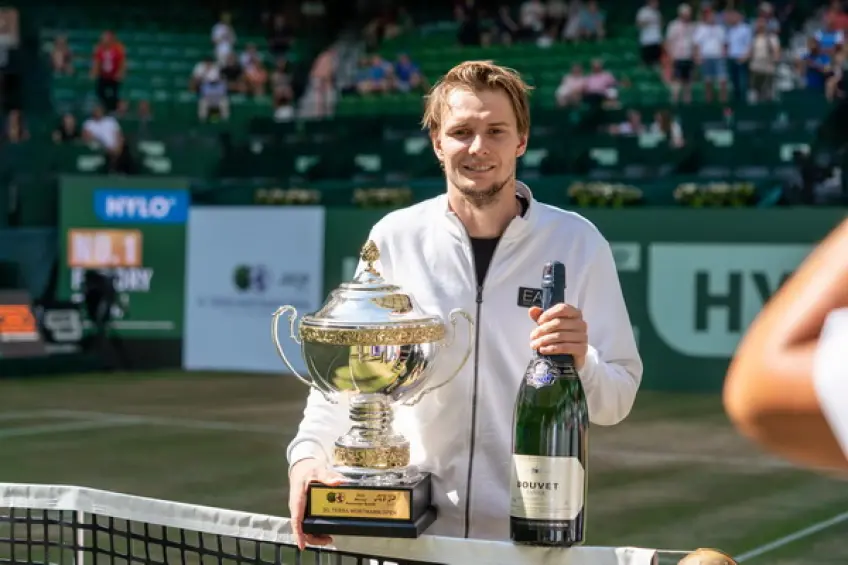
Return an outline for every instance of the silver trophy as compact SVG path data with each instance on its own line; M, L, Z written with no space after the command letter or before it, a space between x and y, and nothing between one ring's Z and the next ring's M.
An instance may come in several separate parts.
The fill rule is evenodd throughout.
M375 269L374 264L379 258L379 251L371 240L362 248L361 257L368 265L353 281L341 284L317 313L302 316L298 325L296 308L287 305L278 309L272 316L272 334L275 346L282 360L299 380L320 392L328 402L337 405L341 394L349 396L349 416L353 426L334 443L333 469L355 484L362 486L393 486L417 484L424 475L410 463L410 445L408 439L392 431L393 404L414 405L427 394L449 383L460 371L471 353L474 322L466 312L460 309L451 310L448 325L439 316L422 313L413 297L397 286L387 283ZM291 339L300 345L309 378L299 374L288 360L279 339L279 319L286 313L289 317ZM456 325L461 316L468 324L468 345L457 368L442 367L440 351L452 344L456 335ZM446 376L437 382L436 375Z

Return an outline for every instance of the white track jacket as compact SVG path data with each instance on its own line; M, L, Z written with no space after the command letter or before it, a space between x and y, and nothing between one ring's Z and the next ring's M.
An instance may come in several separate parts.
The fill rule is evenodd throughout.
M566 302L580 309L588 327L589 353L580 374L587 396L591 423L610 426L621 422L631 410L641 380L642 367L609 244L589 221L579 215L535 201L528 187L518 181L516 190L530 201L525 216L513 219L498 244L482 288L477 287L471 244L464 226L449 208L446 194L387 214L370 232L382 255L376 267L387 281L398 285L414 296L423 311L447 317L452 308L463 308L476 322L470 338L473 351L454 380L411 407L395 406L395 429L411 441L412 463L433 474L433 501L439 516L426 534L508 541L512 428L515 397L531 356L530 335L535 325L518 299L522 289L539 289L545 261L560 260L566 267ZM346 404L328 405L319 392L311 391L298 433L286 451L290 465L308 456L330 460L334 441L350 429ZM469 340L464 319L456 324L457 335L450 348L442 350L433 383L441 382L457 365Z

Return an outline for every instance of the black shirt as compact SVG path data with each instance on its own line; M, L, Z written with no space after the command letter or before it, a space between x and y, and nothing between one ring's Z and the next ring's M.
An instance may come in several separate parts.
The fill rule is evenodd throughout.
M482 286L500 237L500 236L492 238L471 238L471 243L476 271L477 283L478 288ZM525 215L529 204L525 198L517 195L516 197L521 205L521 216Z

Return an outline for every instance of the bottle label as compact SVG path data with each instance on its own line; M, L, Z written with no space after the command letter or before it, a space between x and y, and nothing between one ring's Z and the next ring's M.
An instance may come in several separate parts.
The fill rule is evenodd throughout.
M511 493L511 516L523 519L561 521L574 520L583 508L585 492L585 470L577 457L556 457L521 455L513 454Z
M544 360L538 360L526 374L525 378L528 384L536 388L552 385L558 378L572 378L576 376L576 372L559 366Z

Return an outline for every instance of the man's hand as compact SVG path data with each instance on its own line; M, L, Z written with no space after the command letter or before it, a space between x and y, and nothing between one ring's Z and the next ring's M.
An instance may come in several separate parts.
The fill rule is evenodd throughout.
M530 317L539 325L530 334L530 347L544 355L570 354L574 357L575 365L578 370L582 369L588 350L588 342L587 325L583 319L581 311L573 306L561 303L545 311L538 307L530 307L529 312Z
M302 551L307 544L319 546L332 543L332 537L306 534L302 531L302 521L305 513L307 488L310 482L315 481L332 486L344 483L344 477L328 469L324 463L316 459L305 459L298 462L291 468L290 481L289 507L293 532L295 535L298 546Z

